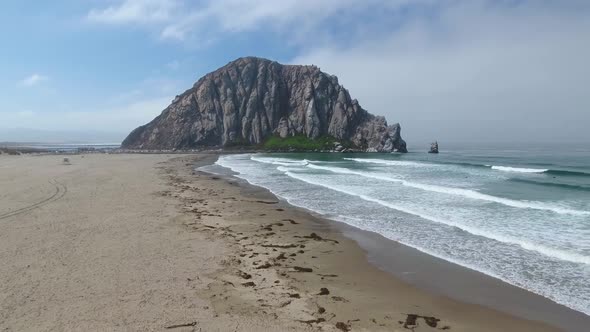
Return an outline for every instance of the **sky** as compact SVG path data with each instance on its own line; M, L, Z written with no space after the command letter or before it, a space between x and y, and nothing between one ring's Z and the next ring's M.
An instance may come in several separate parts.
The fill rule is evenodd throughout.
M76 138L85 135L120 141L132 129L149 121L163 110L176 95L191 87L201 76L241 56L258 56L289 64L313 64L336 76L366 110L386 117L389 123L401 122L403 136L409 143L436 140L440 142L590 142L590 1L580 0L252 0L58 0L51 1L5 0L0 5L0 140L23 140L28 132L76 132Z

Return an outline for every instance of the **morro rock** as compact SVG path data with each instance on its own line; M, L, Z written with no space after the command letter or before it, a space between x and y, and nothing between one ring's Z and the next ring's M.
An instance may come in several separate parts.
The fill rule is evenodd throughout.
M329 137L345 142L359 150L374 152L407 152L406 144L400 135L400 124L388 125L384 117L372 115L362 108L357 100L351 98L349 92L338 83L337 77L323 72L316 66L296 65L283 65L273 61L252 57L238 59L198 80L193 87L176 97L162 113L150 122L133 130L123 142L121 147L129 149L182 149L219 148L233 146L258 146L272 136L284 137L302 135L310 139Z

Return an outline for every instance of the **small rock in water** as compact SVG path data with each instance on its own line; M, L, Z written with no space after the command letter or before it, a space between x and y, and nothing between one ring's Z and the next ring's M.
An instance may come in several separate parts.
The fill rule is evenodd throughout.
M432 143L430 148L429 153L435 153L435 154L439 153L439 149L438 144L436 141Z

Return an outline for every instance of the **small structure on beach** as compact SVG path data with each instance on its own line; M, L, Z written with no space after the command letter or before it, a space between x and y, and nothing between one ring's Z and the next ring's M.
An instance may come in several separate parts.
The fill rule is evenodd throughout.
M428 152L428 153L432 153L437 154L439 153L439 149L437 141L436 141L432 143L431 142L431 146L429 151Z
M63 159L63 164L66 165L70 165L71 163L70 164L70 159L66 157L64 158Z

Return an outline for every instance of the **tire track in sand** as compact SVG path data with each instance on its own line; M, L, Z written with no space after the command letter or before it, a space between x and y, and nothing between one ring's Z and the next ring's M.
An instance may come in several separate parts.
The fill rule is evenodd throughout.
M20 208L16 210L0 214L0 220L12 217L29 212L33 210L54 202L59 200L65 196L67 192L67 186L61 183L54 179L49 181L55 188L55 192L49 197L30 205Z

